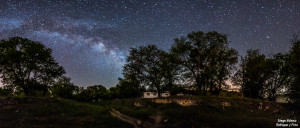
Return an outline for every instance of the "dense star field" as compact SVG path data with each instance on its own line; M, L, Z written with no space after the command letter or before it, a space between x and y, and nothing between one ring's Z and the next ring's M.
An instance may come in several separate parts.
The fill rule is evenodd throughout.
M216 1L202 0L195 1L193 0L121 0L21 0L0 0L0 39L7 39L14 36L26 37L28 39L41 42L53 50L53 55L57 62L64 67L68 75L76 85L83 86L89 86L97 84L101 84L107 87L115 86L118 83L117 78L122 76L122 65L126 62L126 58L130 47L137 47L142 45L155 44L161 49L168 50L173 43L173 39L179 37L184 36L193 31L215 31L227 34L230 42L230 46L238 50L240 55L245 55L246 50L251 48L255 49L259 49L268 56L272 55L278 52L286 52L290 49L291 45L289 41L292 37L292 35L300 32L300 1L296 0L220 0Z

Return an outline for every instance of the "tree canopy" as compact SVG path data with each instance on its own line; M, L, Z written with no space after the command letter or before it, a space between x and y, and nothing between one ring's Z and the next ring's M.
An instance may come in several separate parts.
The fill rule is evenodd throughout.
M127 59L127 63L124 67L124 73L125 77L129 78L130 74L134 76L130 78L136 79L138 86L146 86L151 88L155 88L158 92L158 94L160 94L162 87L165 73L163 67L164 67L164 63L163 59L165 54L165 52L159 49L154 45L148 45L148 46L136 48L132 48L129 56ZM133 81L135 80L130 80Z
M300 108L300 41L296 36L294 40L292 40L292 47L288 54L290 58L288 63L291 68L290 67L291 79L291 83L289 87L289 92L288 96L292 99L293 99L298 108L299 106Z
M6 85L12 85L17 88L22 90L27 95L31 94L37 90L41 90L44 94L48 89L49 85L54 82L54 79L65 74L64 68L58 65L58 64L51 55L51 49L47 48L42 44L38 42L32 41L25 38L18 37L14 37L7 40L0 40L0 71L2 82Z
M51 49L47 48L41 43L29 40L25 38L15 37L5 40L0 40L0 77L6 87L0 89L0 95L10 95L17 90L24 92L26 95L45 94L49 89L52 96L56 96L84 101L97 101L103 99L140 97L144 90L157 91L159 95L164 91L171 91L174 95L178 92L193 92L193 94L205 94L208 92L217 96L223 89L227 87L226 81L231 80L234 85L240 86L241 94L246 97L274 100L279 95L286 95L295 103L299 106L300 100L300 41L296 38L292 40L292 47L288 53L278 53L268 58L258 50L249 49L245 56L241 56L240 63L235 65L238 61L238 52L234 49L229 47L229 43L227 39L227 35L216 32L206 32L199 31L193 32L184 37L174 39L174 43L169 51L165 51L154 45L142 46L130 49L130 53L123 68L123 78L119 78L119 83L108 90L103 85L98 85L90 86L86 88L77 86L71 83L71 78L64 76L65 72L63 68L54 59L51 55ZM237 67L236 73L232 76L235 66Z
M223 85L225 85L225 80L227 79L234 64L237 63L237 51L231 48L229 48L228 44L227 35L218 33L214 31L206 33L201 31L197 32L193 32L187 35L187 37L176 38L174 44L171 48L171 53L179 57L179 64L183 66L185 70L185 75L193 79L196 86L199 90L203 90L204 94L208 89L212 92L217 92L221 90Z

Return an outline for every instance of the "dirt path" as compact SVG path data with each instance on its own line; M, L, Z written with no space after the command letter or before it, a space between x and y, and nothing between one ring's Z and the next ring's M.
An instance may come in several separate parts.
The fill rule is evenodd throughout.
M150 121L144 121L128 116L123 114L118 111L114 110L116 109L111 109L111 112L110 110L111 115L117 118L134 126L134 128L159 128L161 126L160 123L161 120L155 120L155 123L151 123ZM161 119L161 117L158 118Z

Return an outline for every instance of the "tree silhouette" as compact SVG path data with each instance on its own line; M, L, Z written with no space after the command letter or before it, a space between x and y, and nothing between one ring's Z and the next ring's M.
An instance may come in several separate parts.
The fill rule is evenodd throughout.
M149 45L145 47L133 48L131 49L129 57L127 59L127 63L124 67L124 74L125 78L129 78L129 76L133 76L130 78L134 78L139 86L147 86L151 88L155 88L155 89L158 93L160 98L160 95L163 83L165 73L163 69L164 65L164 63L163 58L166 53L164 51L160 50L154 45Z
M268 64L266 68L268 68L271 76L269 78L266 82L266 89L265 91L267 92L269 100L275 100L277 95L280 94L282 89L286 89L289 84L290 86L290 78L291 80L290 73L290 67L288 67L287 62L289 57L287 54L283 54L279 53L275 55L273 56L275 57L268 59L267 60L267 64Z
M58 96L63 98L67 98L71 99L74 98L76 92L77 94L79 90L79 87L75 86L72 82L71 84L71 78L65 76L61 76L63 77L58 78L57 82L54 83L50 88L52 95Z
M135 98L140 96L142 91L145 90L137 83L141 83L135 79L133 74L127 74L125 78L123 79L119 78L119 83L120 84L116 85L115 89L112 88L110 89L112 94L118 96L118 98Z
M294 101L296 106L299 107L300 105L300 39L299 41L296 35L292 41L292 47L290 51L289 52L290 59L289 62L288 62L291 67L291 75L292 79L291 80L291 84L289 88L289 97Z
M241 65L241 69L238 70L235 75L233 81L236 85L237 84L241 85L243 95L247 97L256 98L263 98L265 94L267 91L268 86L271 82L271 79L274 74L277 67L272 59L267 58L257 50L248 50L246 56L242 58Z
M26 95L32 94L36 90L41 90L45 94L49 85L54 81L54 79L64 74L65 73L64 68L58 65L58 64L51 55L51 49L47 48L42 44L38 42L32 41L25 38L14 37L7 40L1 40L0 45L0 70L2 82L7 85L12 85L18 87L22 89Z
M215 32L216 31L205 33L200 31L198 32L192 32L186 37L177 38L174 40L175 42L171 49L171 53L179 57L179 61L181 65L186 69L182 69L189 72L186 72L186 76L194 79L197 88L205 93L209 90L212 92L218 92L221 90L221 86L224 85L224 81L228 78L229 72L232 68L235 63L237 63L237 51L228 47L228 41L226 35Z
M161 64L162 62L161 68L162 76L163 74L162 89L165 91L169 91L174 94L175 93L179 91L178 88L179 80L181 79L180 74L181 76L181 67L178 63L178 57L171 53L163 52L162 51L160 58L161 56Z
M89 97L88 96L89 101L99 101L101 99L108 99L108 94L107 90L104 86L100 85L96 85L92 86L87 87L87 89L85 90Z

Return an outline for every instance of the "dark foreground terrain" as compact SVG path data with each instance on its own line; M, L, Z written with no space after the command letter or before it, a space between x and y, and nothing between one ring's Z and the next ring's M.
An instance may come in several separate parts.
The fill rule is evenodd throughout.
M53 98L2 98L0 102L0 128L34 128L32 127L40 128L46 128L50 127L57 128L86 128L102 127L106 128L113 127L117 128L124 127L132 127L131 125L121 121L111 116L107 108L103 106L97 105L91 105L87 103L82 103L70 100Z
M62 127L101 127L115 128L134 127L206 127L276 127L277 119L296 119L299 125L299 115L292 110L290 110L288 104L279 104L272 102L249 99L231 98L203 96L204 97L177 97L162 99L126 99L112 100L89 103L83 103L75 101L57 98L0 98L0 127L6 128L21 127L27 128L36 127L40 128L47 127L51 127L55 128Z

